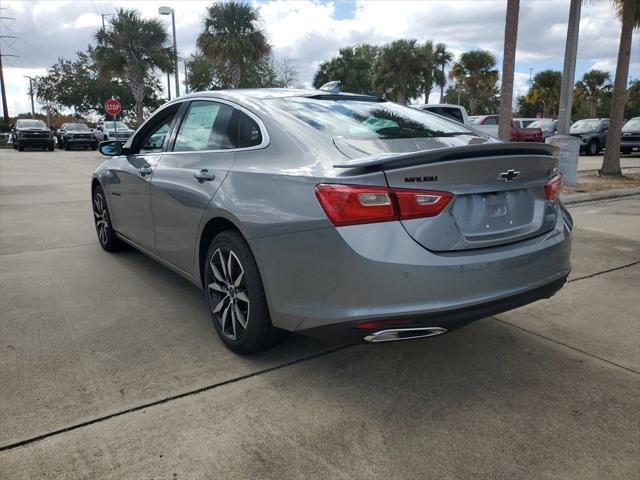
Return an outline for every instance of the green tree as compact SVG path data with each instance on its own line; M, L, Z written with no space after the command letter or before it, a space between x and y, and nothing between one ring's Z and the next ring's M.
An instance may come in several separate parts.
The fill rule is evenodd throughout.
M433 44L431 41L426 41L424 45L420 46L418 50L418 54L422 69L422 87L425 98L425 103L429 103L429 97L433 88L434 83L439 72L438 66L435 62L435 52Z
M134 99L136 119L139 124L143 121L144 111L145 88L155 69L159 69L163 72L173 72L173 49L166 46L168 35L163 24L158 19L144 19L134 10L119 9L116 15L111 21L111 30L101 29L95 35L98 45L95 49L95 57L96 63L103 77L120 76L127 80Z
M373 94L373 68L378 52L378 48L368 44L361 44L340 49L338 56L322 63L320 65L314 76L313 85L316 89L329 82L336 80L340 81L342 90L353 93L368 94Z
M498 72L496 69L496 57L488 51L480 50L475 50L462 53L459 60L453 64L449 74L451 79L455 80L463 91L469 95L469 114L474 115L479 113L479 105L489 103L491 98L495 97L498 78Z
M542 117L557 117L562 77L562 73L554 70L543 70L534 76L530 91L528 95L529 101L534 103L538 102L543 105Z
M627 90L627 98L625 110L625 118L631 118L640 116L640 80L636 79L630 82Z
M475 115L495 114L498 111L499 103L498 91L496 87L493 92L487 97L477 100L475 106ZM457 104L463 106L470 113L470 94L462 89L458 89L457 86L450 86L445 90L444 103Z
M230 74L232 88L237 88L241 86L243 76L251 63L257 62L270 53L271 48L266 38L258 27L259 15L257 10L247 3L231 1L223 3L215 3L207 9L207 13L204 20L204 31L198 36L197 45L205 57L212 61L217 61L226 64Z
M374 90L399 103L404 104L411 98L418 96L424 85L423 75L424 71L421 62L420 49L415 40L396 40L380 48L378 56L374 65L374 71L373 84Z
M620 149L621 133L623 124L626 96L626 91L630 60L633 30L640 28L640 0L615 0L618 16L622 22L618 55L610 113L610 121L607 136L607 145L600 174L621 175L620 160Z
M247 66L239 86L243 88L283 88L293 86L297 81L297 70L294 61L288 58L278 61L269 56L265 56L258 61ZM232 88L232 79L228 63L207 59L201 52L191 55L189 62L189 74L185 82L190 91L201 91L225 89Z
M447 82L445 71L446 68L454 58L453 52L447 49L445 44L441 43L437 43L434 52L434 62L438 68L436 70L434 74L434 79L435 83L440 89L440 103L443 103L444 99L444 88Z
M584 73L582 80L578 81L575 86L577 95L587 101L589 106L589 116L593 118L597 117L598 106L603 94L611 89L610 78L610 73L601 70L593 69Z
M122 118L131 118L134 113L135 103L131 89L125 79L116 76L108 78L102 77L99 73L99 69L94 60L94 51L90 46L86 52L77 52L76 57L72 59L61 59L48 69L46 74L35 78L34 85L34 90L39 101L49 108L52 114L62 109L71 109L76 116L82 116L92 113L104 113L103 104L106 99L113 97L119 98L123 108ZM143 107L147 110L156 109L162 102L158 95L159 83L155 77L145 78Z

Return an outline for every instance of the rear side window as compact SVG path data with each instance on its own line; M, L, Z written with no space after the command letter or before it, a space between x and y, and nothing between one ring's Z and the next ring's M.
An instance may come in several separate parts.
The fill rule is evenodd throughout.
M174 151L178 152L210 150L219 150L235 148L235 131L232 120L234 109L226 104L208 101L193 101L180 126L175 142Z
M259 126L253 119L243 112L239 111L237 112L239 121L238 128L239 128L238 135L238 147L241 148L256 146L261 144L263 139Z
M441 107L428 107L426 110L436 114L450 118L460 123L464 123L464 119L462 113L459 109L455 108Z
M483 125L497 125L498 123L496 118L494 117L487 117L483 123Z

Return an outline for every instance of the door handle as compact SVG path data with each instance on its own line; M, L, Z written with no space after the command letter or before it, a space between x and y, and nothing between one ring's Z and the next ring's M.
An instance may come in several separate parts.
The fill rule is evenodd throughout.
M152 174L153 172L153 168L150 166L145 166L138 168L139 173L143 176Z
M200 182L208 181L212 181L215 179L215 175L213 172L209 172L207 169L203 169L193 175Z

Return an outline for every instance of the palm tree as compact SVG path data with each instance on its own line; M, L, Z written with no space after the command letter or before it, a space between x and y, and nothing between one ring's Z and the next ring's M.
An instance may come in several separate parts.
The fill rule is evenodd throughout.
M543 117L555 116L557 113L560 95L562 76L561 72L553 70L543 70L535 75L528 95L529 101L533 103L540 102L543 106Z
M376 91L394 99L398 103L405 104L408 99L415 97L419 94L424 85L423 75L424 71L421 65L419 47L415 40L396 40L380 48L374 67L373 86Z
M628 75L632 40L633 30L640 27L640 0L616 0L615 3L619 17L622 23L619 48L610 114L610 120L607 138L607 145L600 174L621 175L620 160L620 142L626 96L627 79Z
M447 80L445 73L445 69L453 59L453 52L447 49L445 44L439 43L435 45L434 58L435 64L440 68L435 70L434 79L436 85L440 87L440 103L444 103L444 87L446 86Z
M418 52L423 71L422 75L423 81L423 92L425 96L425 103L429 103L429 99L433 86L435 78L435 72L438 70L434 60L434 49L432 41L426 41L425 44L420 47Z
M238 88L242 81L245 68L249 62L257 62L270 53L271 48L266 38L258 26L259 16L258 11L248 4L241 2L231 1L222 3L215 3L208 8L204 23L204 31L197 37L197 45L205 56L211 60L223 62L228 64L233 88Z
M119 9L116 15L111 21L111 30L99 29L95 36L98 44L95 50L95 60L101 75L106 77L121 76L127 79L134 99L136 119L139 124L143 121L143 106L145 94L145 83L152 77L154 69L159 69L163 72L173 72L173 51L172 47L165 46L169 38L164 26L161 22L155 19L144 19L134 10Z
M518 25L519 7L519 0L508 0L506 13L504 47L501 91L500 102L499 132L499 138L505 141L510 141L513 103L513 88Z
M458 61L453 64L449 74L451 79L456 80L461 87L469 96L469 108L471 116L476 114L478 105L489 98L494 94L496 85L498 78L498 72L495 68L496 64L496 57L488 51L480 50L473 50L475 51L464 52L460 57Z
M610 81L610 73L601 70L593 69L584 74L582 80L576 83L576 93L585 99L589 103L590 109L590 116L594 119L597 115L597 110L600 94L606 92L611 88Z

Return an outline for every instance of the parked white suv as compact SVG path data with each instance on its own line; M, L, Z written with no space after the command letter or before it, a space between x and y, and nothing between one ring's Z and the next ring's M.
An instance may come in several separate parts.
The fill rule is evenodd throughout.
M465 108L461 106L452 104L426 104L424 105L412 105L412 107L440 115L456 121L465 125L469 124L467 112Z
M126 141L134 132L134 130L124 123L119 121L114 122L109 120L102 120L97 123L95 130L95 135L98 142L102 141L113 140Z

